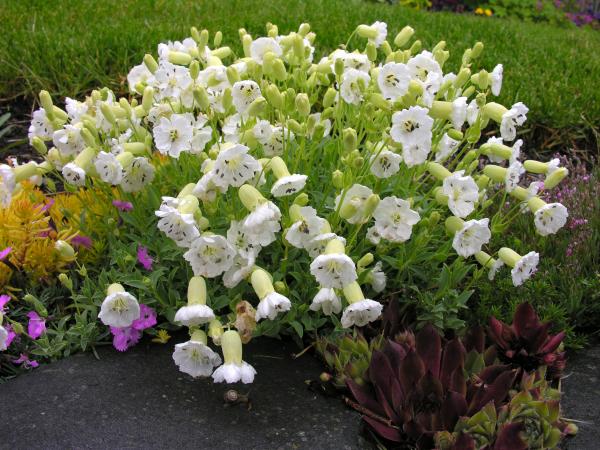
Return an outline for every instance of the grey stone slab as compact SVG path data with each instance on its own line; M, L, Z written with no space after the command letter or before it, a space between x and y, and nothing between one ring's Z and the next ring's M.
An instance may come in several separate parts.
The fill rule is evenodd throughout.
M579 431L575 437L564 442L562 448L570 450L600 450L600 345L596 344L591 347L570 356L567 362L565 377L562 382L563 394L562 401L563 415L568 418L577 420Z
M261 339L245 347L245 358L259 373L252 385L235 385L240 393L249 393L252 403L250 411L244 405L226 406L222 397L228 385L213 383L209 380L195 380L179 372L171 360L172 344L161 345L144 342L124 354L107 347L99 349L100 361L89 353L76 355L38 369L0 385L0 448L28 448L60 449L65 448L132 448L289 449L359 449L368 447L359 436L360 415L347 408L339 398L327 398L308 389L304 381L318 376L322 369L320 363L308 354L293 360L290 355L297 350L293 344L271 339Z

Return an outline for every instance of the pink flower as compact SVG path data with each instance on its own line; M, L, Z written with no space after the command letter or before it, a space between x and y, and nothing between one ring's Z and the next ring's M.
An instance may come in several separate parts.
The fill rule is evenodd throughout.
M138 246L137 254L138 262L147 270L152 270L153 260L149 255L148 253L148 249L146 247L142 246Z
M43 206L41 211L44 212L48 211L54 204L55 202L56 201L52 198L50 198L48 203Z
M117 200L113 200L112 203L116 208L124 212L128 212L134 209L132 203L125 201Z
M140 317L134 321L132 323L131 327L137 330L143 330L151 327L156 325L157 321L156 317L156 313L154 309L144 304L140 304Z
M35 340L41 336L46 330L45 319L41 318L35 311L31 311L26 315L29 319L28 326L28 333L31 338Z
M5 294L4 295L0 295L0 311L1 313L4 309L4 307L10 300L11 299L9 295Z
M5 343L6 347L8 348L11 344L17 335L16 334L13 330L10 324L6 324L5 328L8 332L8 334Z
M4 260L11 252L12 251L12 247L8 247L0 251L0 261Z
M39 364L37 361L29 359L28 355L24 354L21 354L19 358L14 360L13 359L13 364L22 364L24 368L35 368L39 366Z
M110 327L110 330L113 335L113 345L116 350L123 352L130 348L138 343L142 333L138 330L131 327L121 328L114 327Z
M75 246L80 247L82 246L88 249L91 248L93 243L91 238L87 236L81 235L76 235L78 236L74 236L71 240L71 243Z

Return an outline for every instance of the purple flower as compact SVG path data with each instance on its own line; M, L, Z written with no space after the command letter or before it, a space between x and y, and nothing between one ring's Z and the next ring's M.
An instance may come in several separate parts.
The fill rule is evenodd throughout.
M110 327L110 330L113 335L113 345L116 350L123 352L133 346L137 344L141 336L141 331L131 327L121 328L114 327Z
M8 323L5 327L8 333L5 343L6 348L8 348L11 344L17 335L16 334L13 330L11 325L9 324Z
M13 364L22 364L24 368L28 369L29 368L35 368L39 366L39 364L37 361L29 359L28 355L22 353L18 359L13 360Z
M156 313L154 309L144 304L140 304L140 317L134 321L132 323L131 327L137 330L141 331L156 325L157 321L156 317Z
M4 260L11 252L12 251L12 247L8 247L0 251L0 261Z
M28 326L28 333L31 338L35 340L43 334L46 330L45 319L41 318L35 311L31 311L26 315L29 319Z
M47 211L54 205L55 201L53 198L50 198L47 204L44 205L41 210L42 212L46 212Z
M81 246L86 248L89 249L91 248L93 243L91 238L87 236L81 235L77 235L77 236L72 237L71 242L74 246L81 247Z
M4 308L4 307L10 300L11 299L9 295L5 294L1 295L0 296L0 312L2 312Z
M128 212L134 209L132 203L125 201L117 200L113 200L112 202L113 206L114 206L121 211Z
M147 270L152 270L153 261L152 257L149 256L147 247L142 246L138 246L137 254L138 262Z

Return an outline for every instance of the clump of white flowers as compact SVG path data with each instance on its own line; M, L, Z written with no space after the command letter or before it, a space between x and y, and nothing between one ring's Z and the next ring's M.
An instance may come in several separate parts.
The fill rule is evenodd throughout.
M430 51L422 50L420 41L411 42L414 31L406 26L391 40L385 22L359 26L347 45L321 56L315 49L316 36L305 23L296 30L282 35L275 25L267 24L267 36L252 36L241 28L241 56L222 44L219 32L210 46L208 31L192 28L191 38L159 44L157 57L148 54L127 76L131 97L118 98L107 88L96 90L82 102L67 98L65 111L54 105L47 91L40 94L41 109L35 111L29 133L31 144L47 158L45 164L17 167L0 166L0 201L6 205L20 180L56 169L70 185L82 187L104 182L127 193L141 192L171 158L200 174L196 179L177 179L181 191L163 199L156 213L157 228L177 245L194 275L189 282L187 304L179 304L172 321L189 328L191 340L176 345L173 359L182 371L194 377L213 377L215 382L252 382L256 371L242 359L242 343L248 335L245 326L280 321L285 324L301 313L326 316L343 327L362 327L378 319L391 292L399 292L398 278L420 255L406 253L411 240L441 256L436 260L475 264L491 279L506 265L516 287L534 275L540 256L533 250L523 256L501 245L502 235L522 209L530 212L539 236L554 234L567 222L567 209L558 203L546 204L533 190L520 186L524 173L544 176L544 189L555 187L568 173L554 162L520 161L522 140L515 140L529 110L521 102L507 107L489 100L501 93L503 65L486 70L477 64L484 45L477 43L465 52L457 72L445 71L449 53L443 40ZM111 285L98 317L109 326L126 327L141 314L137 300L119 285ZM207 294L207 283L214 291L243 293L247 305L234 322L226 308L216 309ZM497 136L480 143L483 129L495 130ZM223 359L208 346L208 338L222 347ZM291 260L301 271L290 273Z

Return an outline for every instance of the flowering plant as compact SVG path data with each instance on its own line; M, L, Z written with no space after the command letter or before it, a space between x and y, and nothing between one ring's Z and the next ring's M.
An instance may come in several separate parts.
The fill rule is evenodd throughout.
M158 230L173 244L171 260L187 261L187 303L176 301L174 310L158 311L174 323L190 328L190 340L177 345L173 357L180 369L193 376L212 376L216 382L252 382L256 371L242 359L242 338L292 329L300 336L327 323L334 327L362 327L379 318L385 300L403 288L407 298L427 299L427 313L440 319L440 306L451 301L463 307L470 293L462 282L469 275L477 277L486 272L491 279L506 265L515 287L524 283L535 273L540 255L534 251L521 255L507 247L490 247L490 238L504 234L523 207L530 211L540 236L556 233L566 223L567 211L560 203L547 203L537 196L537 184L522 188L519 180L526 170L543 178L547 190L557 185L569 172L553 162L521 161L517 129L526 121L528 108L520 102L508 107L489 100L501 92L503 71L502 64L489 71L476 67L484 45L478 43L464 52L458 74L442 71L449 54L443 40L430 51L423 50L407 25L390 43L385 22L357 26L346 44L319 59L315 54L315 35L305 23L295 32L280 34L276 25L267 24L267 36L254 37L241 28L242 57L221 44L222 34L216 32L210 49L208 31L192 28L190 39L159 44L158 60L149 54L127 76L130 98L118 98L106 88L92 92L83 102L67 98L65 111L54 105L49 94L43 90L29 132L30 142L47 160L40 166L31 163L19 171L2 167L2 188L7 199L22 176L58 170L72 187L116 186L126 200L154 203L157 191L151 185L159 182L162 199L155 212ZM122 284L111 282L98 317L109 327L134 329L144 306ZM498 136L481 142L482 130L499 126ZM223 359L209 347L207 337L222 348ZM509 199L513 206L507 213L502 207ZM242 298L255 299L255 308ZM160 274L148 282L160 283Z

